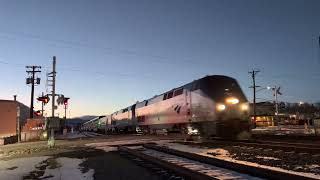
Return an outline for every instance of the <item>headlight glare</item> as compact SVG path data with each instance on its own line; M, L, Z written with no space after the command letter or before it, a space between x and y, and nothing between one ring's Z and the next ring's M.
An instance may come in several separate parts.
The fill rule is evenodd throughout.
M238 104L239 103L239 99L232 97L226 99L226 103L231 104Z
M246 111L249 109L248 105L246 104L242 104L241 106L241 110Z
M227 107L223 104L218 104L216 107L218 111L224 111L226 108Z

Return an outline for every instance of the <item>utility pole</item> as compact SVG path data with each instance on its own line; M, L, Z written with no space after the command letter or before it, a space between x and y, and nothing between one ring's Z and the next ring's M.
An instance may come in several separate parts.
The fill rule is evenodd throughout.
M35 84L38 85L40 84L40 78L36 78L35 80L35 77L36 73L40 73L41 71L37 69L41 69L41 66L27 66L25 67L29 70L25 71L27 72L29 76L30 75L26 80L26 84L31 84L31 97L30 114L30 118L33 118L34 104L34 88ZM35 81L36 79L36 83Z
M16 130L18 143L20 143L21 139L20 124L20 106L18 102L17 101L17 95L14 95L14 102L16 102L17 108L17 116L16 123L17 121L17 126Z
M275 86L273 90L274 92L273 91L274 96L275 110L275 114L277 117L278 113L278 99L277 86Z
M257 70L253 70L249 72L248 71L249 75L250 73L253 81L253 86L252 86L249 88L253 88L253 110L254 124L255 126L256 120L256 88L261 86L256 86L255 79L256 74L261 71Z

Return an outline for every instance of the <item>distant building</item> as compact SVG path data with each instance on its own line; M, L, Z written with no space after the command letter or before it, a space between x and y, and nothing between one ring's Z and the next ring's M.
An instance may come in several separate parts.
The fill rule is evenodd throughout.
M303 102L297 103L289 103L279 102L278 105L278 112L279 112L278 116L275 116L275 107L274 103L270 102L258 102L260 103L256 103L256 122L254 122L256 126L275 126L279 124L284 125L303 125L303 124L311 119L319 118L320 116L320 108L317 104L301 103ZM253 121L253 103L250 103L250 107L252 119Z
M269 102L259 102L257 103L256 104L256 116L267 116L274 115L275 113L275 107L273 103ZM253 117L254 112L253 111L253 103L250 103L250 112Z
M19 116L20 128L24 125L26 121L29 116L29 107L17 101L7 100L0 100L0 138L3 138L17 135L17 119Z

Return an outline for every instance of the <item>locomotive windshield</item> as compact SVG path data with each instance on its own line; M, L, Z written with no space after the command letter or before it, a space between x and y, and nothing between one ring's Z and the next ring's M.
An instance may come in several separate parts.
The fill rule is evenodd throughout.
M211 76L203 79L201 83L201 88L207 95L215 100L215 101L220 102L225 101L226 98L231 97L236 97L241 102L246 102L247 100L239 85L235 79L229 77L223 76Z

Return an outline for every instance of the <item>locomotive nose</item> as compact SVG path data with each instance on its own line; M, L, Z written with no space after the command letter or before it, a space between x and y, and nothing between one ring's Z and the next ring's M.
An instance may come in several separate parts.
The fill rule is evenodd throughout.
M225 99L225 103L217 103L216 106L216 110L219 112L238 111L236 112L247 112L249 110L249 106L247 102L240 102L238 98L234 97L229 97Z

